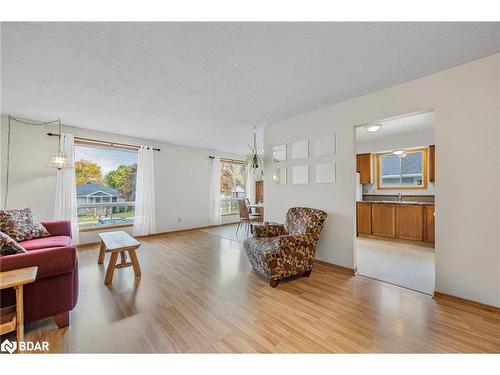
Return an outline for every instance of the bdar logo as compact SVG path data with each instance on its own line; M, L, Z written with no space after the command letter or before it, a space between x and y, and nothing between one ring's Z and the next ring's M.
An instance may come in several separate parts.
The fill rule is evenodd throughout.
M5 340L4 340L0 346L0 350L3 352L9 352L11 355L17 348L17 342L11 342L11 341L7 339Z

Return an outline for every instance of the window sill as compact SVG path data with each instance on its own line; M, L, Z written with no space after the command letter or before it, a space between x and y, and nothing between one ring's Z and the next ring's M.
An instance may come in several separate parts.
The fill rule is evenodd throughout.
M236 216L240 214L238 213L232 213L228 214L222 214L220 215L224 217L227 216Z
M377 190L425 190L428 188L425 186L410 186L402 187L404 186L393 187L389 187L377 186Z
M102 230L115 229L120 228L133 227L133 224L116 224L114 225L104 225L100 226L84 227L79 228L79 233L86 232L93 232Z

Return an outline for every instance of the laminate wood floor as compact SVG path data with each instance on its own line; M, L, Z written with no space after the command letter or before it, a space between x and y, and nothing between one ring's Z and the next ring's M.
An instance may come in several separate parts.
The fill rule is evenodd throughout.
M500 352L500 313L496 310L445 298L435 299L423 294L371 279L358 276L321 264L316 264L310 277L284 282L274 289L252 271L240 242L232 241L199 230L165 235L147 239L137 252L142 270L142 279L134 280L132 268L117 270L111 287L103 284L108 255L103 266L97 265L98 247L79 250L80 295L78 304L71 314L71 327L60 329L49 319L27 325L25 340L49 340L51 351L79 353L145 352L246 353L280 353L435 352Z

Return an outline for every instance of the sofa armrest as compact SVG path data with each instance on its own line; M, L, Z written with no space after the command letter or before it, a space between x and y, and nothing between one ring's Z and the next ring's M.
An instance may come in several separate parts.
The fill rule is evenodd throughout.
M77 254L74 246L68 246L66 247L48 248L44 249L34 250L23 253L5 256L0 257L0 272L10 271L11 270L34 266L38 267L37 279L49 277L71 272L76 268L77 262Z
M51 221L42 221L42 224L48 231L52 236L67 236L71 237L72 236L71 225L71 221L69 220L53 220Z
M273 237L275 237L280 236L285 234L285 229L284 225L280 224L267 224L263 225L255 225L253 228L253 232L254 238Z

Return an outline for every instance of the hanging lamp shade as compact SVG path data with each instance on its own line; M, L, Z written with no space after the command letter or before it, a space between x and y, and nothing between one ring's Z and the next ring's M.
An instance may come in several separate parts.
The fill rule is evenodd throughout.
M73 167L70 164L69 159L65 153L61 150L61 140L60 138L59 143L58 151L53 152L52 156L51 156L47 165L50 167L56 168L60 170ZM62 125L60 121L60 119L58 119L59 127L59 137L63 136L62 135Z
M71 168L68 157L67 157L65 153L59 150L54 152L53 153L49 160L48 165L49 167L53 167L58 169L59 170L66 168Z

